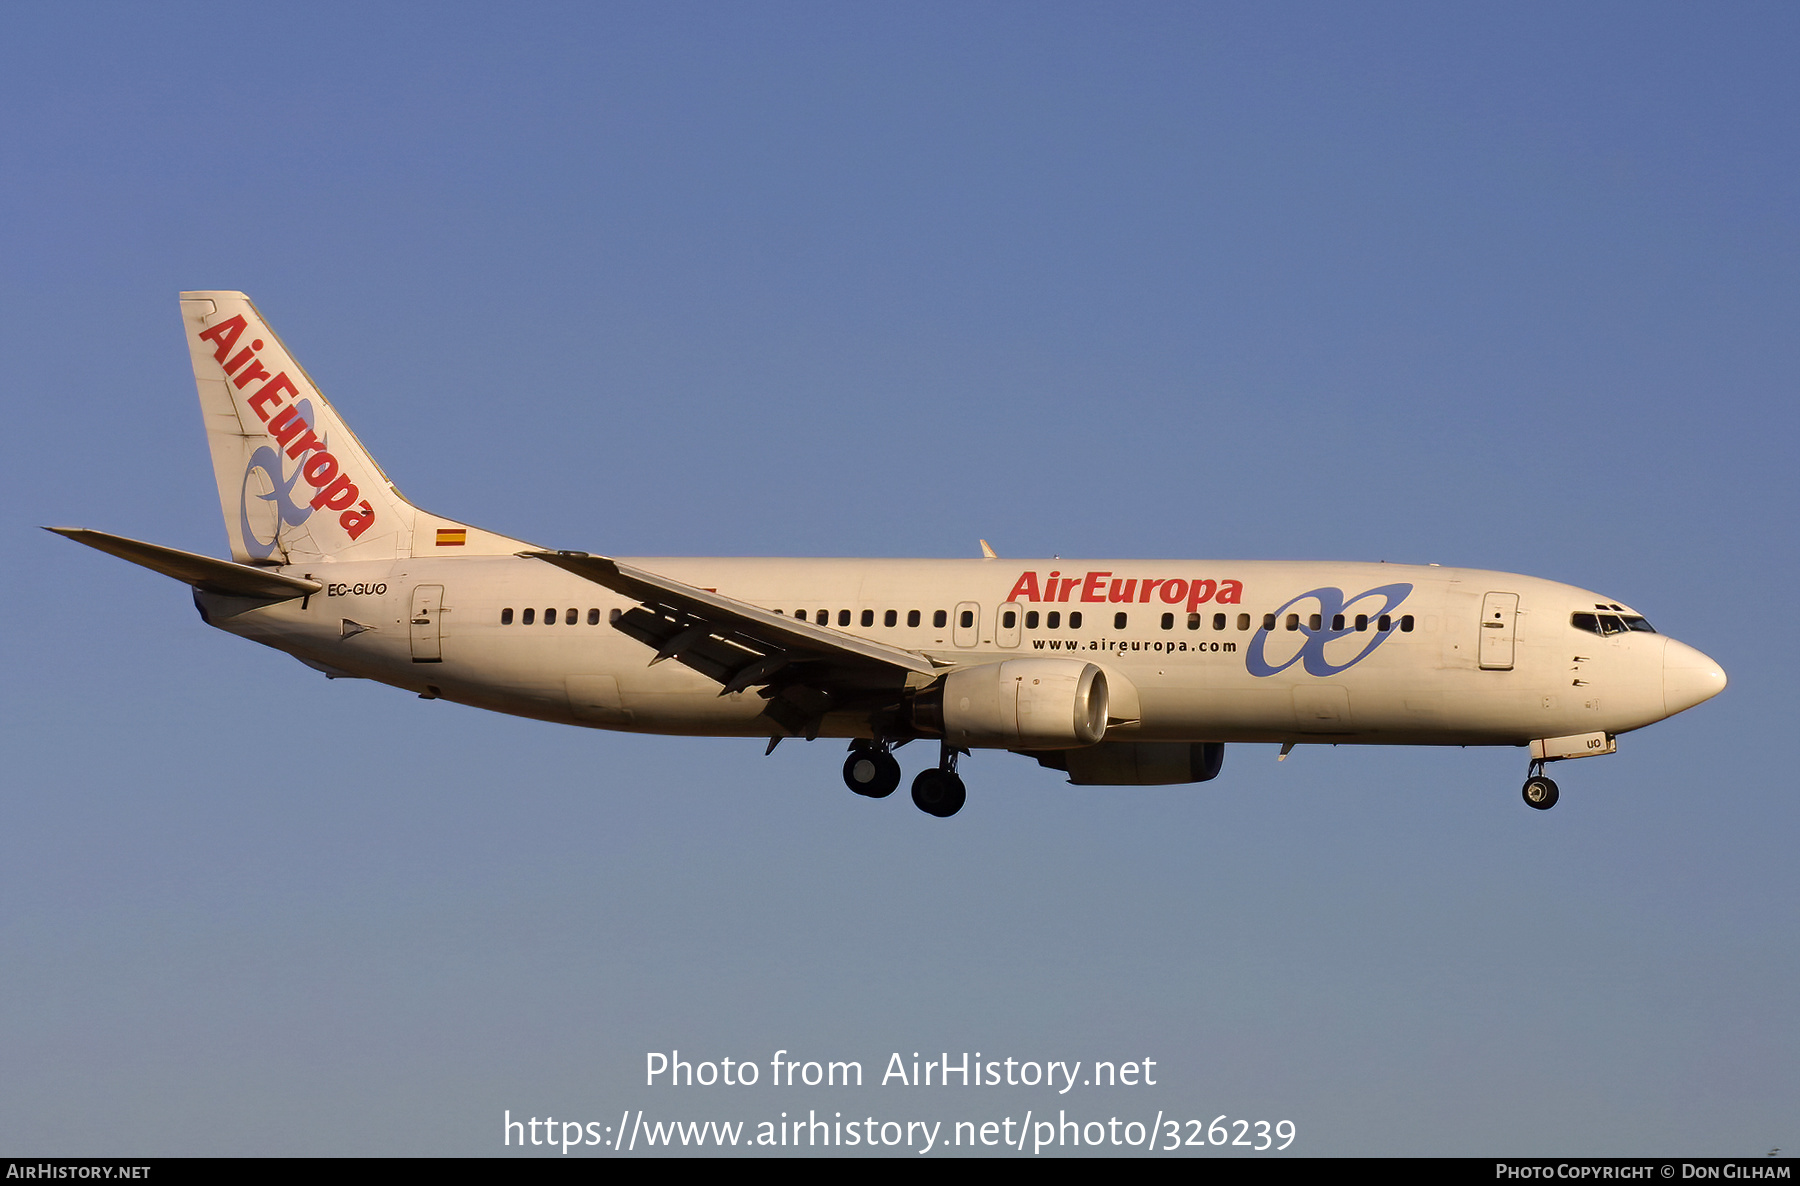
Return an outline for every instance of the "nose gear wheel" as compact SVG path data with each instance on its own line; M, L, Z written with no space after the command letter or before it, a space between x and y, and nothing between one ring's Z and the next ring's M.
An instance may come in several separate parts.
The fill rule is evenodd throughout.
M1540 775L1534 775L1526 780L1522 789L1522 796L1527 805L1539 810L1547 810L1555 806L1559 797L1559 791L1556 783L1547 777Z

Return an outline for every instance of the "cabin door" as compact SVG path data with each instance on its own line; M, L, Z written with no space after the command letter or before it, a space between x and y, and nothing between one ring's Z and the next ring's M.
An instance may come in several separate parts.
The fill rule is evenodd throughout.
M441 618L444 587L440 585L421 585L413 589L409 624L412 658L415 663L441 662Z
M1505 592L1488 592L1483 599L1479 638L1479 667L1485 670L1510 670L1514 668L1515 628L1519 595Z

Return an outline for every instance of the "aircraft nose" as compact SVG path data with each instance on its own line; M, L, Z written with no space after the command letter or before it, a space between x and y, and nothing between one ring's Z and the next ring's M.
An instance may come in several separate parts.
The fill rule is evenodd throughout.
M1726 686L1727 678L1721 667L1712 659L1696 649L1673 639L1668 639L1664 651L1664 688L1665 710L1670 715L1686 710L1718 694Z

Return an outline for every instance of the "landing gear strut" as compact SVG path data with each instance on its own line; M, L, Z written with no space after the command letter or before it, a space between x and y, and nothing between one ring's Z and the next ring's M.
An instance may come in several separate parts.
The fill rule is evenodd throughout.
M941 744L939 766L922 771L914 780L911 793L915 805L930 815L946 818L957 813L966 801L966 790L963 782L955 771L959 750L946 743Z
M1544 762L1540 759L1534 759L1528 768L1528 777L1522 788L1522 797L1527 805L1538 810L1547 810L1555 806L1559 797L1559 791L1556 783L1543 774Z
M901 779L901 769L885 743L859 740L852 744L843 768L844 781L852 792L871 798L883 798L891 794L898 786Z

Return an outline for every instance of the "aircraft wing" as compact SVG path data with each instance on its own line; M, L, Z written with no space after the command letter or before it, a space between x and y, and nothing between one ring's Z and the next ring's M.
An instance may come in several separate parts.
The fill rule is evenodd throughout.
M601 556L569 551L532 551L519 555L539 559L639 601L639 605L615 616L612 626L655 650L652 664L673 658L722 685L721 695L753 688L771 702L767 714L788 733L812 735L825 712L841 708L869 707L896 700L907 685L922 686L944 669L924 655L802 621Z
M186 583L206 592L273 601L287 600L319 592L323 587L322 582L289 576L263 569L88 529L49 526L50 531Z

